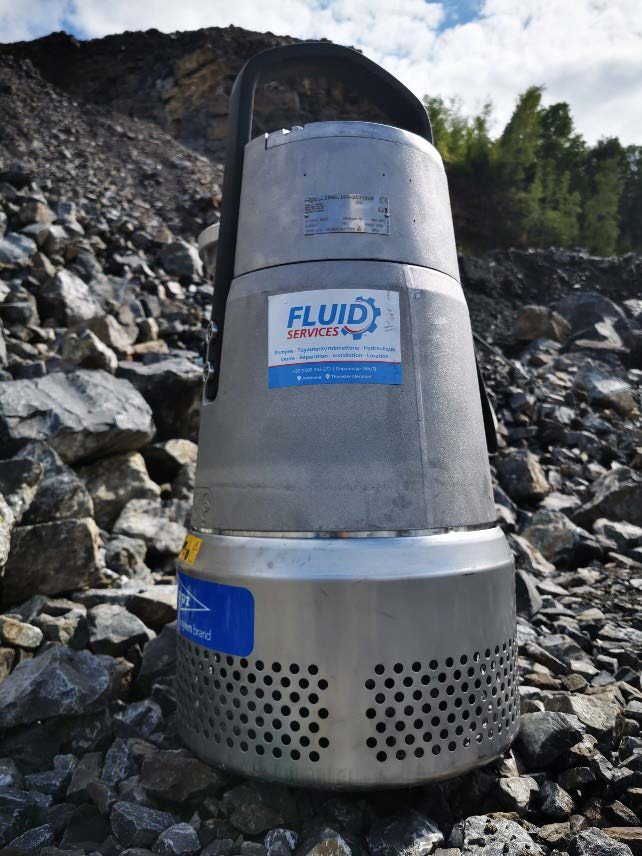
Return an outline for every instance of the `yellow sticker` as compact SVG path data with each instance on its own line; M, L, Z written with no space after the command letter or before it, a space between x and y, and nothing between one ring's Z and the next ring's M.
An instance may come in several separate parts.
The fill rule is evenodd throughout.
M187 534L183 547L179 555L180 559L190 565L194 564L197 558L202 542L202 538L192 534Z

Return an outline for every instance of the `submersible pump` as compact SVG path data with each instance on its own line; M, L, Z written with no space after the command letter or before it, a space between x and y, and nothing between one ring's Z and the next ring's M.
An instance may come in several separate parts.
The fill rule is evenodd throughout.
M493 416L476 362L468 311L460 284L446 176L423 105L399 81L355 51L325 43L306 43L268 50L251 58L237 77L231 96L223 197L201 418L192 525L180 560L177 685L179 729L185 743L201 758L226 770L289 783L344 788L402 786L456 775L496 758L510 745L518 725L513 561L505 537L497 526L488 458L496 443ZM358 121L321 121L252 137L253 100L258 80L290 75L337 78L379 106L389 124Z

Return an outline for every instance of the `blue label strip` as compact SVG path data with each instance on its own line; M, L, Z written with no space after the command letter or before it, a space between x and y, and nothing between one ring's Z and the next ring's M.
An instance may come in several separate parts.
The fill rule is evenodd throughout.
M178 588L178 628L183 636L202 646L227 654L238 656L247 656L252 652L254 645L254 599L252 593L244 588L219 584L198 579L179 572L177 580Z
M402 363L345 361L337 362L303 363L268 367L268 388L274 388L326 384L348 384L352 383L367 384L402 384Z

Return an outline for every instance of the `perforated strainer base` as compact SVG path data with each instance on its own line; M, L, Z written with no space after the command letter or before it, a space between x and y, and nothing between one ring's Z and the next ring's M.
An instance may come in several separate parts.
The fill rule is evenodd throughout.
M477 545L477 571L384 579L306 578L294 579L247 573L223 574L226 557L219 542L209 557L205 541L198 556L206 568L195 568L202 580L208 566L220 569L209 579L250 589L256 611L254 651L245 658L209 649L179 635L177 666L178 725L185 743L206 761L241 773L298 784L349 788L401 786L456 775L499 756L510 744L518 728L519 708L517 689L513 569L506 553L488 550L488 537ZM350 562L369 559L350 545ZM280 539L240 539L229 537L229 541L273 542ZM307 546L311 551L328 542L319 541ZM430 570L430 550L424 565Z

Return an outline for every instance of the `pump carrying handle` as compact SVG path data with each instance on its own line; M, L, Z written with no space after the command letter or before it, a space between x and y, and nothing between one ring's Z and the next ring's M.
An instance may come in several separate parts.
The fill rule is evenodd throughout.
M268 49L257 54L248 60L237 76L230 98L220 228L214 281L215 285L211 329L213 333L208 349L206 379L206 398L211 401L217 393L226 305L234 270L245 145L251 140L255 90L260 79L314 75L332 78L348 84L351 88L362 93L383 110L391 124L419 135L432 142L431 125L426 111L420 100L388 72L355 50L325 42L309 42Z

